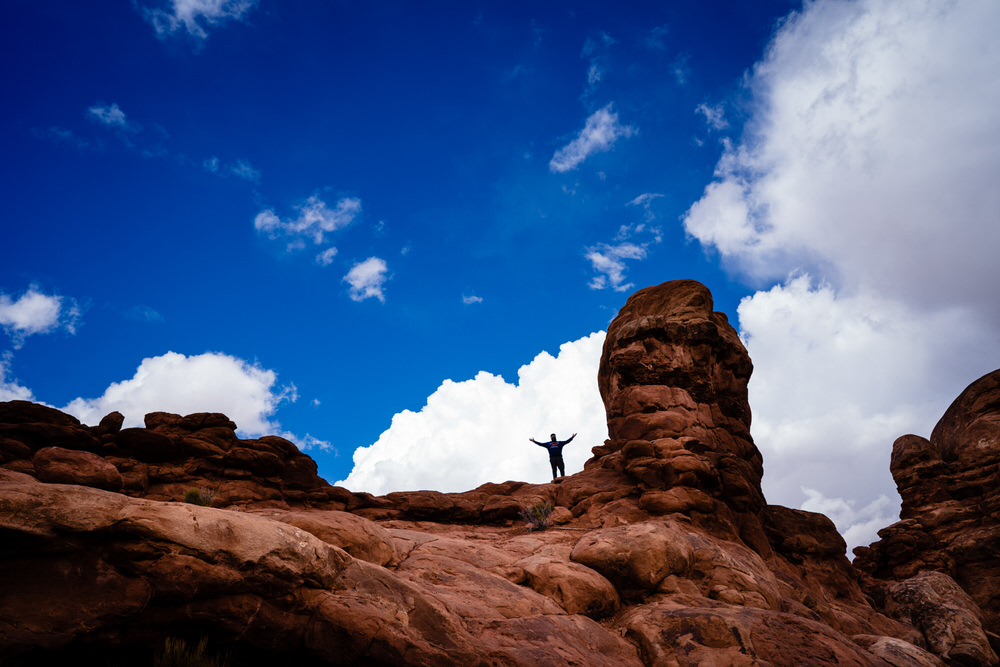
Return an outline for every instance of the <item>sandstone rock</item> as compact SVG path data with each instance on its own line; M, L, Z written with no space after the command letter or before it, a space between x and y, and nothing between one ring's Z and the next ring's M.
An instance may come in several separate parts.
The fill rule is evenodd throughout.
M945 667L946 663L932 653L897 638L872 635L855 635L852 639L861 647L894 667Z
M114 411L102 418L98 425L90 428L90 430L95 436L100 437L107 435L112 435L118 433L122 428L124 421L124 416L121 412Z
M642 506L648 511L704 511L712 508L701 493L732 508L732 521L719 523L706 513L702 526L723 535L730 532L747 537L758 548L767 550L766 540L749 537L763 534L756 516L765 505L760 483L763 472L761 456L750 435L750 412L747 399L747 386L753 366L737 334L723 313L713 312L712 294L702 285L692 280L678 280L640 290L630 297L608 329L598 375L599 388L608 414L609 441L595 452L597 464L623 471L643 488L651 490L695 489L697 494L648 495Z
M46 447L35 453L32 460L36 475L41 481L53 483L74 484L93 487L113 491L117 491L123 488L123 477L116 467L98 455L84 451L69 450L58 447Z
M0 402L0 424L10 425L23 424L48 424L72 428L80 425L79 419L51 407L22 400L15 400L6 402Z
M689 667L705 665L750 666L809 665L840 665L869 666L889 664L823 623L780 612L707 603L702 606L697 598L649 604L626 612L621 622L627 630L627 636L638 644L644 664Z
M275 520L295 526L330 544L341 548L355 558L381 565L388 565L396 559L396 552L392 538L388 531L373 522L349 513L337 511L288 512L263 510L258 513Z
M13 451L7 443L16 443L33 451L48 446L58 446L63 448L96 452L100 446L99 440L75 418L52 408L23 401L0 402L0 445L6 453L5 458L12 460Z
M124 418L118 412L107 415L98 426L87 427L71 416L54 409L22 401L0 403L0 466L30 474L44 474L51 481L73 482L69 475L75 465L88 465L78 473L77 482L159 500L181 500L189 489L205 489L218 493L218 503L284 505L286 510L289 502L306 505L329 504L328 509L342 509L351 495L346 489L336 489L318 476L316 463L288 440L275 436L241 440L235 434L236 424L220 413L200 413L184 416L160 412L147 415L147 428L120 428ZM78 463L61 467L57 478L50 463L44 473L37 473L34 457L38 450L54 447L73 452ZM94 475L95 465L105 471L88 483L81 475ZM101 464L93 457L82 456L84 452L100 454ZM105 463L117 468L119 479Z
M929 439L914 435L903 436L894 442L890 468L902 498L901 521L880 531L880 540L869 547L856 549L855 566L875 578L903 581L930 569L950 576L969 594L982 611L984 628L993 635L1000 634L1000 550L1000 438L1000 373L999 369L975 381L953 402L933 430Z
M920 629L932 651L950 664L973 665L995 665L1000 662L991 647L980 621L980 610L970 596L952 579L943 573L930 571L904 581L888 584L885 591L885 609L891 615Z
M198 431L215 428L220 428L232 431L237 430L237 425L225 415L220 413L196 413L185 416L163 412L153 412L144 416L144 423L147 429L168 433L180 431Z
M523 569L526 575L526 583L537 592L551 598L569 614L583 614L592 618L599 619L612 615L618 610L619 600L617 592L610 582L596 571L565 559L537 555L515 562L516 567Z
M124 619L162 613L158 601L162 595L192 604L202 595L216 598L256 590L278 595L301 587L326 588L333 586L340 571L352 561L349 555L294 527L249 515L183 504L148 501L90 488L6 478L0 484L0 528L5 536L0 549L5 567L0 569L0 638L0 661L6 662L21 654L60 648ZM183 605L176 608L176 613L185 614Z
M513 521L519 519L523 508L520 501L512 496L504 495L491 495L485 502L482 509L482 514L483 520L492 523L497 523L505 521Z
M141 461L149 463L161 463L170 461L177 456L177 444L170 438L157 432L141 428L127 428L122 430L114 436L114 442L123 451Z
M595 570L614 583L617 588L627 595L636 595L635 591L653 591L668 575L687 572L691 565L693 550L687 539L687 534L673 522L663 521L621 526L594 531L583 536L574 548L571 555L572 560Z

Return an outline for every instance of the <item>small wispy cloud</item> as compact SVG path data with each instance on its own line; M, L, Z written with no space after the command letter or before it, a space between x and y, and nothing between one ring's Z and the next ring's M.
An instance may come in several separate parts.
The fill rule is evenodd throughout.
M122 129L128 129L128 124L126 114L114 103L110 105L103 105L99 104L88 108L87 113L94 120L108 127Z
M385 298L383 289L384 283L389 279L387 263L382 259L377 257L371 257L361 262L356 263L342 280L350 285L349 294L350 298L355 301L362 301L369 298L375 298L384 304Z
M338 455L338 450L328 441L322 440L307 433L304 437L300 438L295 437L294 434L286 438L293 441L298 446L301 451L319 450L328 454Z
M484 302L483 301L483 298L473 295L462 295L462 301L464 305L470 305Z
M610 67L610 50L617 42L608 33L602 32L595 37L588 38L585 42L581 56L589 60L589 66L587 72L587 86L583 95L589 96L594 94L598 85L604 78Z
M651 241L641 244L643 247L647 247L650 243L660 243L662 240L662 229L658 226L651 226L645 223L639 223L632 225L621 225L618 232L615 237L615 242L620 242L628 240L642 234L647 234L652 236Z
M0 326L11 339L15 349L21 348L28 336L50 333L61 329L70 334L75 334L82 316L81 310L76 300L68 297L43 294L38 286L32 284L26 292L15 299L4 293L0 293Z
M239 178L256 183L260 181L261 172L254 168L249 162L242 160L237 160L234 164L230 166L229 172L233 175Z
M653 202L665 196L663 194L655 193L643 193L627 203L630 206L634 206L642 208L645 212L645 218L647 222L653 221L656 217L652 207Z
M643 260L647 258L649 246L662 242L662 228L649 224L655 217L650 205L664 195L656 193L642 193L629 202L627 206L641 207L645 212L645 221L632 224L622 224L614 238L612 243L599 243L585 249L585 257L590 262L595 275L589 283L589 287L596 290L610 288L621 293L635 286L626 280L627 260Z
M618 43L611 35L606 32L602 31L594 37L589 37L585 40L582 53L583 57L591 57L605 49Z
M333 261L338 252L337 247L331 247L316 255L316 263L322 266L329 266Z
M613 104L609 104L595 112L588 118L583 129L570 143L556 151L549 164L551 172L563 173L574 169L593 154L609 151L620 138L627 138L637 133L636 128L619 123L618 115L613 108Z
M57 144L66 144L71 145L80 150L94 150L99 151L104 149L104 143L99 139L81 136L69 129L61 126L51 126L45 129L33 129L31 133L38 138L51 141Z
M585 257L591 262L593 270L598 274L589 283L590 289L604 289L610 287L616 291L623 292L633 287L633 283L625 283L625 272L627 268L623 260L628 259L641 260L647 256L647 249L643 246L628 242L624 242L616 245L603 243L587 248Z
M232 176L255 183L260 183L261 171L255 168L246 160L237 160L232 163L224 163L217 157L213 157L203 160L202 165L205 170L213 174L225 177Z
M164 321L163 315L151 307L143 305L139 305L128 309L125 313L125 317L130 320L149 323L159 323Z
M653 28L648 32L644 40L644 44L648 49L656 51L662 51L666 49L665 38L669 31L668 26L662 25Z
M166 8L138 5L143 17L152 25L158 37L162 39L180 32L199 40L204 40L208 35L207 30L231 21L243 21L245 17L257 4L257 0L169 0Z
M595 63L592 63L589 68L587 77L589 86L593 86L600 82L603 76L603 71L599 65Z
M689 81L691 74L690 62L690 54L680 54L672 61L671 65L675 81L680 86L685 86Z
M131 149L137 148L135 142L143 129L142 125L126 116L125 112L115 103L109 104L99 103L87 108L86 115L88 120L98 125L105 130L111 132L122 144ZM155 153L155 151L147 149L143 152Z
M350 225L362 211L361 199L351 197L342 197L332 208L317 195L312 195L303 203L295 207L299 213L298 217L282 220L271 208L258 213L254 220L255 229L273 239L284 237L290 238L290 248L301 247L296 241L310 240L317 245L325 242L326 235Z
M725 117L722 104L718 104L711 106L705 103L701 103L695 109L696 113L703 115L709 128L717 131L725 129L730 125Z

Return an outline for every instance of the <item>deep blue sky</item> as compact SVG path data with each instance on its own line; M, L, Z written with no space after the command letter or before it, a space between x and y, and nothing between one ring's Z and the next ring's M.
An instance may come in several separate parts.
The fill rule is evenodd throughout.
M75 2L8 2L1 43L7 101L2 112L4 231L0 288L13 296L35 283L42 291L72 297L84 306L76 336L36 338L16 352L10 370L42 400L60 406L77 397L98 397L111 382L130 378L141 359L173 351L188 355L217 351L258 363L297 387L300 401L281 406L281 425L328 441L343 452L374 441L396 411L417 408L443 379L464 380L483 369L509 377L539 352L605 327L629 292L587 287L594 274L585 249L613 241L621 226L645 223L645 208L626 204L645 193L662 194L649 207L662 236L643 261L630 262L626 281L639 287L678 277L697 277L712 287L720 308L733 314L742 289L732 285L686 236L678 221L711 177L721 147L695 107L730 96L792 2L648 3L434 3L264 2L196 37L182 29L159 38L136 2L89 4ZM312 194L332 205L345 196L362 200L362 214L330 238L338 253L330 266L317 266L310 249L294 253L254 231L253 221L262 209L287 219ZM548 161L583 129L588 116L609 104L634 134L565 173L552 173ZM351 301L343 278L353 261L383 257L392 276L384 285L384 300ZM233 175L221 177L203 165L214 157L223 165L242 161L260 174L256 182ZM125 117L125 127L109 128L87 110L115 106ZM135 308L155 310L154 322L129 317ZM591 66L600 68L600 81L587 83ZM463 304L462 295L481 297L481 303Z
M750 386L756 439L765 456L765 491L773 502L825 511L858 540L891 520L898 503L887 468L892 439L910 430L925 435L958 390L998 364L1000 308L995 297L1000 126L1000 48L987 28L1000 20L993 0L867 0L667 2L329 2L325 0L124 0L109 2L7 0L0 35L4 103L0 108L0 221L0 399L27 398L66 408L89 423L115 408L136 424L146 411L224 410L248 433L281 432L314 455L324 476L376 491L425 485L452 491L499 478L545 479L545 465L526 437L580 430L575 467L604 436L595 378L602 333L632 290L680 277L701 280L743 336L758 369Z

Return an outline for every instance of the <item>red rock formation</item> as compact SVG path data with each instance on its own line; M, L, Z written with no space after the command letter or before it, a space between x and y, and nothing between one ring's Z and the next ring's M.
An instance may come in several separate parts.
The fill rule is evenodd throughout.
M286 508L290 505L340 502L342 510L350 494L346 490L333 487L317 475L316 463L290 442L277 436L241 440L235 435L236 425L224 415L205 412L184 417L167 413L151 413L145 417L146 428L121 428L123 419L119 412L106 416L97 427L83 426L78 420L55 409L22 401L0 403L0 466L35 476L42 481L77 484L110 490L120 490L129 495L156 500L181 500L190 489L202 490L213 497L215 506L260 504Z
M868 579L869 599L831 521L821 515L766 504L760 489L761 457L750 436L746 386L752 366L732 326L713 309L709 291L693 281L675 281L634 294L610 327L599 378L611 435L581 472L550 484L496 483L456 495L425 491L377 496L331 487L317 476L314 462L282 438L239 439L225 415L147 415L145 429L122 429L121 415L112 414L93 428L50 408L19 402L0 404L0 663L16 667L72 661L102 664L146 663L165 636L209 637L215 646L233 652L235 665L308 664L353 665L889 665L893 666L996 665L973 602L945 574L921 575L897 582ZM949 420L947 442L985 442L996 432L987 418ZM519 520L522 508L541 502L553 503L552 529L531 532ZM217 492L213 508L178 503L191 488ZM972 449L956 445L949 449L957 461Z
M893 445L890 468L902 500L901 521L880 531L881 540L868 547L856 549L855 566L879 579L902 581L926 571L935 571L950 575L972 598L983 612L986 630L1000 636L1000 501L1000 370L996 370L972 383L950 406L927 439L914 435L901 436Z
M601 466L625 472L641 490L640 506L654 514L681 512L698 515L707 528L717 517L716 530L731 528L759 549L768 549L756 516L765 505L760 483L763 473L762 458L751 438L747 386L753 367L746 351L724 314L713 311L712 294L699 282L680 279L633 293L608 329L597 380L608 415L609 441L595 452Z

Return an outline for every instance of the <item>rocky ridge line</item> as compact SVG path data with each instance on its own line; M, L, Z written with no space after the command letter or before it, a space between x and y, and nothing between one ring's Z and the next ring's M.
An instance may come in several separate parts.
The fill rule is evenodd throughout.
M552 484L493 483L459 495L424 491L375 497L332 487L317 476L314 462L280 437L240 440L225 415L148 415L145 429L123 429L120 414L89 428L52 408L15 402L0 406L0 662L16 665L144 660L167 632L184 637L208 636L240 665L268 665L291 660L304 665L792 665L996 665L991 623L980 608L983 591L959 587L951 574L920 566L863 574L846 559L844 542L825 516L767 504L760 489L762 459L750 435L746 387L753 365L724 314L713 312L709 290L695 281L674 281L633 294L609 329L598 380L608 413L610 439L596 447L584 470ZM977 400L946 431L995 433L994 404ZM519 519L520 509L541 500L554 503L556 529L529 533ZM216 491L213 508L178 502L191 487ZM953 469L974 467L968 448L954 448ZM935 511L932 503L904 505L916 513Z

